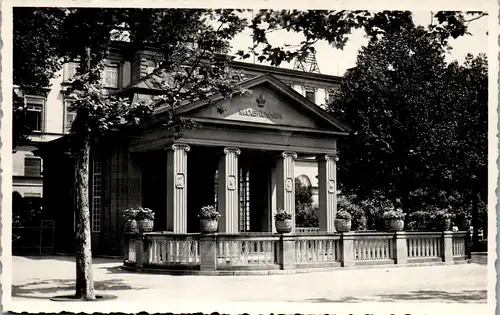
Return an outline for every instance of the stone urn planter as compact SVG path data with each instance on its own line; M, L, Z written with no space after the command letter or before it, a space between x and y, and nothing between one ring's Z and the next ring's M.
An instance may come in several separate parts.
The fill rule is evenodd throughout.
M275 221L275 225L277 233L290 233L292 230L293 226L292 219L292 215L282 209L279 209L275 215L274 217Z
M290 219L286 219L284 220L276 220L275 223L276 231L279 233L290 233L292 230L292 220Z
M334 226L336 231L339 232L349 232L351 229L351 222L352 218L351 214L344 210L340 210L342 211L337 212L336 217L334 221Z
M442 232L443 231L449 231L451 227L451 219L449 218L444 218L439 220L439 226Z
M404 227L404 220L402 219L389 219L386 223L388 230L393 231L403 231Z
M201 218L200 221L200 231L203 233L216 233L218 230L218 219L214 218Z
M138 230L140 233L151 232L153 231L155 214L154 213L151 209L143 207L138 207L137 212L136 218Z
M198 216L200 220L200 229L201 233L216 233L218 230L218 219L220 215L216 210L214 206L210 205L206 206L204 206L200 209L200 213Z
M125 224L125 232L128 233L138 233L138 225L136 220L134 219L129 219L131 220L127 220Z
M335 219L334 221L334 225L337 232L349 232L351 229L351 220L343 219Z
M143 219L145 220L141 220L137 221L137 227L139 232L141 233L148 232L152 232L153 230L154 225L154 221L149 219Z

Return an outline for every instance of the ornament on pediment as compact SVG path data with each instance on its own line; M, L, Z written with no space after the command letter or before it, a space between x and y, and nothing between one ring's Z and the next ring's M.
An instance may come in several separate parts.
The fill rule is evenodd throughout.
M229 177L228 175L227 182L227 186L228 190L235 190L236 186L236 177L234 175L230 175Z
M264 107L266 102L265 98L264 98L261 93L260 95L256 100L256 101L258 105L258 107Z
M291 192L293 189L293 179L291 178L287 178L285 181L285 189L287 192Z
M181 189L185 187L185 175L182 173L177 173L175 179L175 187Z
M335 184L335 180L329 180L328 183L328 193L332 194L334 193L336 189Z

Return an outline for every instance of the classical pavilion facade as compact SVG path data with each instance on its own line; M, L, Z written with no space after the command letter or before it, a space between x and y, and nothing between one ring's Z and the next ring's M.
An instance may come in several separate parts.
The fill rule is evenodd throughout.
M307 83L335 87L332 82L338 78L289 70L282 71L275 68L234 63L235 68L243 68L250 78L240 84L251 93L234 96L230 99L217 98L218 108L202 102L191 103L177 108L177 114L198 123L199 128L184 131L180 138L174 138L171 132L163 126L168 118L166 114L158 113L157 119L134 128L113 132L91 148L90 197L93 252L102 255L123 255L124 209L139 205L155 210L155 230L177 233L199 233L198 212L202 206L215 205L220 212L219 232L231 233L246 232L274 232L273 214L279 209L295 214L295 166L298 161L308 161L317 167L320 230L334 232L333 222L336 212L337 182L336 173L337 141L348 134L349 128L330 114L286 80L285 76ZM37 152L44 160L44 198L46 214L56 220L56 251L72 252L74 248L74 168L67 153L66 137L48 143ZM154 94L155 89L148 79L151 73L123 88L123 92L135 99Z

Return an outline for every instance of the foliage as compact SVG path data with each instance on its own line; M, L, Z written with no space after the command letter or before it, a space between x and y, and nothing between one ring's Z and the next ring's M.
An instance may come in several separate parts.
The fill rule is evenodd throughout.
M351 214L348 214L350 213L344 210L341 211L338 211L336 215L336 219L351 220L352 218Z
M139 221L146 220L154 220L155 215L154 211L148 208L140 206L139 206L135 209L131 209L131 215L134 214L135 214L135 220Z
M347 212L351 216L352 230L367 230L367 219L365 213L363 209L360 205L358 199L357 201L356 196L349 195L349 196L344 195L340 195L337 200L338 211L337 216L338 218L338 213Z
M339 11L329 10L276 10L269 9L257 11L250 25L253 35L253 45L251 53L256 55L259 61L267 61L278 67L283 61L289 62L296 58L306 58L309 53L315 51L314 44L321 40L327 41L333 48L342 49L347 42L352 31L356 29L363 29L368 38L375 39L391 35L401 30L414 26L411 11L357 11L343 10ZM468 12L438 11L433 16L431 23L427 28L427 32L421 34L422 41L435 41L445 46L450 38L456 38L467 34L468 24L472 21L488 14L481 12ZM293 45L285 44L282 48L270 43L269 33L279 30L301 34L304 39L299 45ZM242 58L249 58L250 54L244 51L239 51L238 55Z
M300 179L296 178L295 181L295 208L296 212L295 217L296 226L303 227L319 227L318 212L318 208L313 205L313 195L311 187L304 185Z
M16 7L13 11L13 74L13 83L15 87L13 91L13 139L12 143L13 149L19 145L28 143L31 130L26 121L26 108L22 94L45 96L46 88L50 87L50 80L55 77L56 72L61 69L62 63L57 52L57 48L59 41L59 30L64 18L64 11L59 8L42 8Z
M136 220L139 211L138 207L136 208L130 208L125 210L123 214L123 217L127 220Z
M210 205L206 206L203 206L200 210L200 214L197 216L201 219L218 219L221 215L217 211L214 206Z
M383 212L390 209L394 209L395 203L391 200L386 197L383 193L376 191L371 196L363 198L356 196L356 200L358 200L359 207L361 208L366 217L366 226L368 230L380 230L380 231L385 229L385 221L383 217Z
M276 214L274 216L275 220L279 221L290 220L292 219L292 215L284 210L282 209L278 209Z
M445 210L440 210L435 213L436 220L437 219L441 219L439 220L446 219L452 219L454 216L449 211Z
M408 216L408 221L407 228L408 230L419 231L431 231L435 229L435 226L432 213L431 212L419 210L411 213Z
M386 220L396 219L399 220L404 220L404 219L406 215L401 209L390 209L392 210L388 210L383 213L383 218Z
M43 202L42 198L38 197L23 197L17 191L12 193L12 214L13 226L39 226L43 213Z

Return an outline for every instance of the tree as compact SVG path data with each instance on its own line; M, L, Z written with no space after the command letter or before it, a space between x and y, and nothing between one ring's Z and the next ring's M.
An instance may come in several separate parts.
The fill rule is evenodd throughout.
M412 13L408 11L355 11L343 10L339 11L329 10L259 10L252 20L250 27L252 31L254 44L249 51L255 55L259 61L267 61L278 67L283 61L290 62L295 58L305 59L309 53L315 51L314 44L321 40L327 41L331 46L340 49L344 47L352 31L356 29L363 29L367 36L372 39L396 32L413 25ZM468 30L469 23L487 15L485 12L469 11L465 12L449 11L432 12L432 18L426 32L421 34L428 39L437 41L446 47L449 39L469 35ZM304 39L299 45L286 44L281 47L274 45L269 42L268 34L278 30L302 34ZM242 50L237 53L243 58L249 58L251 54Z
M165 126L179 136L183 128L191 127L190 123L176 116L174 110L182 104L198 100L210 100L209 96L219 92L226 98L242 91L235 85L242 79L236 74L227 70L226 64L227 60L216 53L217 49L227 50L231 38L244 28L245 21L235 18L237 11L229 10L163 10L149 9L145 10L85 9L69 9L64 23L60 48L62 56L80 59L80 66L68 90L73 99L72 108L78 113L71 127L70 139L72 156L75 160L77 213L76 227L77 243L76 257L77 271L76 297L90 300L95 299L91 267L90 222L88 187L89 153L92 143L113 128L121 128L125 125L133 126L153 118L154 110L159 106L166 108L170 118ZM138 44L155 44L160 46L164 60L157 72L164 79L160 83L163 89L163 94L148 102L130 103L130 99L124 99L112 94L105 94L100 85L100 73L103 68L112 33L116 29L129 32L131 40ZM195 41L203 48L193 49L188 45ZM207 23L209 19L214 23Z
M442 74L445 68L444 51L439 41L429 40L423 35L426 31L422 28L411 28L397 33L388 34L379 40L375 39L362 49L358 58L356 68L347 73L335 101L331 105L331 110L341 119L348 122L353 129L347 141L339 142L339 151L344 161L340 167L338 176L347 191L351 191L362 198L371 194L375 191L384 191L386 196L394 200L399 199L403 202L403 209L408 210L408 198L411 192L432 182L432 178L441 176L438 155L443 152L437 148L448 142L453 131L447 129L448 125L443 122L447 109L440 101L441 97L439 88L433 88L442 85ZM353 172L361 172L364 177L352 176Z
M455 62L447 66L444 59L444 49L441 42L424 35L428 31L420 27L409 28L374 39L359 54L356 67L347 73L335 101L330 106L330 110L343 120L349 122L353 130L348 139L339 144L339 152L345 161L339 167L338 177L343 186L343 190L358 194L362 199L371 198L379 191L383 191L386 197L394 201L401 201L405 213L432 205L443 207L452 203L466 209L466 204L473 202L472 209L478 209L476 196L481 192L486 193L487 159L487 63L483 55L476 58L469 56L463 66ZM355 176L361 172L363 177Z
M13 11L13 83L19 91L13 90L13 150L17 145L30 142L28 136L32 131L26 119L26 106L21 94L45 95L46 89L50 87L50 81L62 65L61 61L58 57L57 49L59 29L64 17L64 11L58 8L38 8L16 7Z

